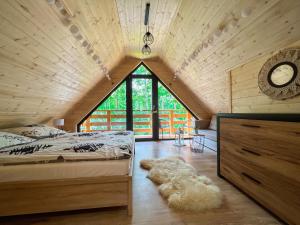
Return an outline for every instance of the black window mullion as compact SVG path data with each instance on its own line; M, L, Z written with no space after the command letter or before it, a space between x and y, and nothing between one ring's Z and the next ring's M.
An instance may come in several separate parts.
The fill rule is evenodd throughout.
M133 131L133 120L132 103L132 78L130 75L126 80L126 113L126 118L127 122L126 125L126 129L129 130Z
M155 77L153 77L152 80L152 109L154 113L152 114L153 134L153 138L154 140L158 140L159 138L159 118L158 95L158 79Z

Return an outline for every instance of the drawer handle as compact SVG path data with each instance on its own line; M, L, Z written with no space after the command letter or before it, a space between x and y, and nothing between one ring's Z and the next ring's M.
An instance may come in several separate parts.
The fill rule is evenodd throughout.
M246 152L257 156L261 156L262 155L258 153L251 150L244 148L242 148L240 149Z
M242 126L254 128L259 128L262 126L257 125L243 124L240 125Z
M244 172L240 173L245 177L249 179L255 183L259 185L262 183L248 174Z

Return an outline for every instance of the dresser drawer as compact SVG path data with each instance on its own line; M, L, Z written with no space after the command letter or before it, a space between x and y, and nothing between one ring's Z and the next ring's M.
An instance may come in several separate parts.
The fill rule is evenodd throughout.
M300 209L300 188L298 182L294 182L274 172L267 171L259 166L255 165L229 154L227 155L220 156L221 165L220 166L220 174L223 176L234 184L239 188L254 198L263 205L274 213L278 215L290 224L300 224L300 219L299 215Z
M261 148L258 146L250 146L246 144L239 144L230 140L221 137L220 146L221 150L220 155L222 157L226 157L228 158L235 157L235 159L242 160L249 163L259 166L261 168L277 173L290 179L295 182L300 182L300 162L295 155L293 157L288 154L283 154L279 152L274 149L270 150Z
M272 154L279 155L286 158L287 160L291 160L295 163L300 163L300 123L293 122L271 121L257 120L237 119L225 118L221 118L220 129L220 137L221 141L226 140L252 148L258 151L267 150Z

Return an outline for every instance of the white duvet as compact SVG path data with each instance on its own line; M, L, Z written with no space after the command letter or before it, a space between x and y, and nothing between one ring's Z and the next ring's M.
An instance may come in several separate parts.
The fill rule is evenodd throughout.
M102 160L119 159L130 158L133 150L134 142L134 136L132 131L109 131L105 132L75 133L68 133L34 141L30 143L6 147L0 149L0 165L12 165L32 163L70 162L75 161L98 160Z

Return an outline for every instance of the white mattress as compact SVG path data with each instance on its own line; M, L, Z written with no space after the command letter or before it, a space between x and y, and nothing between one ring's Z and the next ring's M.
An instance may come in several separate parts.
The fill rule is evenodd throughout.
M64 179L72 178L95 177L101 176L124 175L128 175L130 163L131 159L124 159L120 160L115 160L93 161L72 162L64 163L35 164L25 165L20 165L0 166L0 182L28 181L41 180Z

